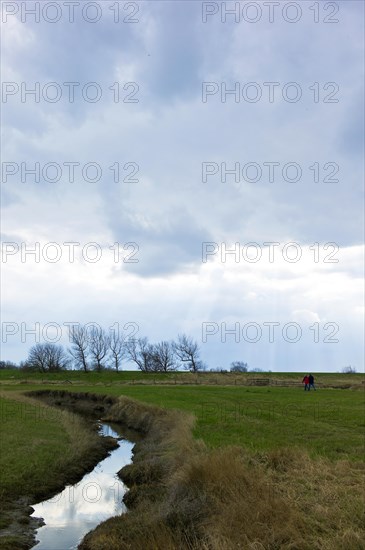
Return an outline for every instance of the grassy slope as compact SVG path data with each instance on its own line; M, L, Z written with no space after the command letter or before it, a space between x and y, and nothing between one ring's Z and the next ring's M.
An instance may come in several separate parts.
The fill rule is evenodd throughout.
M84 383L86 379L88 383L103 383L132 382L132 381L149 383L158 382L168 382L173 383L175 379L182 382L194 382L196 379L202 382L228 384L234 383L234 378L239 383L243 381L255 378L269 378L273 380L278 380L296 382L300 383L305 373L293 372L249 373L242 374L226 373L225 374L206 372L195 374L183 371L168 373L145 374L139 371L131 371L123 370L117 373L115 371L91 372L85 373L81 371L73 371L69 370L58 373L53 373L25 372L18 369L0 369L0 382L10 381L15 382L28 380L33 382L38 381L63 381L67 380ZM334 383L349 384L360 383L364 378L364 374L359 373L355 374L323 373L313 373L318 383Z
M1 479L1 488L7 494L25 494L32 493L35 487L41 488L45 482L45 472L50 468L54 468L58 456L62 456L70 445L70 438L62 422L61 413L51 415L49 410L41 405L35 406L12 400L0 398L1 416L1 423L0 427L1 441L0 471L2 472Z

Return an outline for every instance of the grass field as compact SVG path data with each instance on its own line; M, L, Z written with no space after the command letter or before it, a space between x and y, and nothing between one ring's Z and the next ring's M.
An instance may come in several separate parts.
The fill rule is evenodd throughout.
M49 487L60 482L60 472L87 452L91 436L72 414L51 409L24 396L24 392L40 389L61 389L70 392L90 392L104 395L123 396L168 409L177 409L194 415L196 419L193 435L204 442L208 449L227 448L232 445L243 447L251 456L262 457L288 449L316 460L328 460L334 464L349 464L342 473L347 484L358 483L361 470L356 469L364 459L365 408L363 375L317 374L318 391L304 392L300 384L302 377L300 373L229 375L208 373L198 376L185 373L149 376L134 372L111 373L91 373L69 372L47 376L37 373L25 375L11 370L0 371L1 407L1 463L0 495L5 503L9 497L46 492ZM260 387L247 384L255 378L271 378L275 384ZM10 522L8 515L3 526ZM340 477L336 483L342 484Z
M253 373L241 376L214 375L219 384L212 383L212 373L200 375L198 384L193 384L197 377L184 373L178 375L184 384L166 384L166 380L174 381L176 374L149 377L138 372L107 373L81 373L76 371L46 376L39 373L28 375L26 379L19 372L7 371L7 376L1 371L1 390L10 396L13 391L17 392L58 387L66 380L72 382L62 387L70 391L89 391L116 396L124 395L159 406L178 409L193 413L197 419L194 435L201 438L211 447L234 444L242 445L254 451L278 448L285 446L303 447L313 455L318 454L334 459L347 458L360 461L363 457L364 443L363 438L365 423L364 395L361 375L344 375L326 374L315 376L319 383L357 387L359 391L319 388L317 392L304 392L301 386L295 387L266 386L260 387L240 385L243 381L259 377ZM296 373L275 374L275 378L285 380L301 380L303 375ZM231 381L239 379L241 383L235 386ZM223 385L227 378L231 378L230 383ZM269 375L260 374L262 378Z

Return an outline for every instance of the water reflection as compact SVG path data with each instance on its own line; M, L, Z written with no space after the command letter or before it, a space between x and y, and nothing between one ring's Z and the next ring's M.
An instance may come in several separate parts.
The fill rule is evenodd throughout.
M125 512L126 508L121 501L127 489L121 480L116 476L116 472L132 460L133 443L123 439L109 425L103 424L100 428L100 434L117 438L119 447L113 451L110 456L99 463L92 472L86 474L80 482L74 485L67 486L62 492L48 500L33 506L34 512L31 516L44 518L45 525L37 530L36 538L40 541L33 548L37 550L75 550L85 534L110 517Z

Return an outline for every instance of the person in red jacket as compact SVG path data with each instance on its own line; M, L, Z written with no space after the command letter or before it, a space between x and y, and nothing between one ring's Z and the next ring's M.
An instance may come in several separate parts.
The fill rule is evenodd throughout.
M309 392L309 386L310 382L308 374L307 376L306 374L301 382L305 384L304 388L305 392L307 389Z

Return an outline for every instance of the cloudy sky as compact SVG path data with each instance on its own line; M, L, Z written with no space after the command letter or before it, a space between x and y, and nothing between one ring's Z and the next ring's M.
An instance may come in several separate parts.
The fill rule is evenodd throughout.
M349 364L363 371L363 96L363 3L359 1L318 2L282 2L274 7L262 2L163 1L137 2L74 2L73 12L65 2L2 2L2 112L3 134L2 181L2 359L21 361L35 341L57 341L67 346L67 323L94 323L157 340L170 339L185 331L200 343L202 358L210 368L227 368L232 360L244 360L252 369L336 371ZM226 13L236 5L236 14Z

